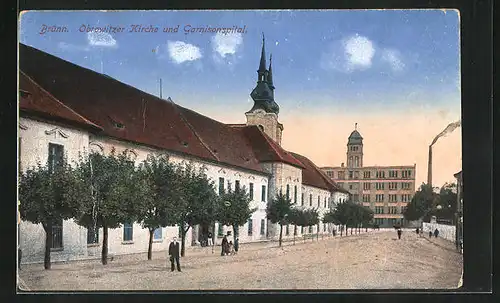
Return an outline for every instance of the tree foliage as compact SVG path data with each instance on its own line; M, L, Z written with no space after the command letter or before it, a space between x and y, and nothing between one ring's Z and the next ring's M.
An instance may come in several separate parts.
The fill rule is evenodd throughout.
M230 188L221 193L218 199L216 199L215 210L215 220L219 222L220 224L233 227L234 235L236 238L238 235L239 227L245 224L251 217L256 208L250 208L250 204L252 200L244 185L243 187L233 190Z
M79 180L71 167L64 162L60 165L55 167L53 171L47 165L43 166L39 164L38 166L31 168L20 174L19 181L19 199L20 203L19 208L21 219L36 224L41 224L46 234L44 265L45 269L51 269L50 256L50 251L52 244L52 229L54 225L64 220L69 219L75 216L75 211L79 195L78 191L82 188Z
M408 204L406 209L403 214L405 219L409 221L419 220L425 217L427 217L423 219L428 219L432 210L435 206L438 198L437 194L433 191L432 187L426 184L422 184L413 197L410 203Z
M283 226L289 223L288 217L291 211L292 203L291 199L281 192L279 192L273 200L267 205L266 214L268 219L274 224L278 223L280 225L279 246L283 245L282 244L282 236Z
M157 156L151 155L140 165L140 172L138 172L145 181L147 194L141 200L136 201L137 209L137 220L143 227L148 229L149 233L148 256L149 261L152 257L152 244L154 232L157 228L175 225L178 221L176 214L176 202L179 195L179 185L177 181L176 168L174 164L170 162L168 156L164 155Z
M149 195L147 180L144 179L135 166L134 162L127 156L126 151L116 155L114 149L109 156L103 155L96 153L92 153L85 158L81 159L77 171L85 189L80 197L80 202L76 222L80 225L88 228L92 227L96 230L103 227L102 264L107 264L108 244L108 228L119 228L123 223L132 223L137 220L137 215L140 204L136 202L147 199Z

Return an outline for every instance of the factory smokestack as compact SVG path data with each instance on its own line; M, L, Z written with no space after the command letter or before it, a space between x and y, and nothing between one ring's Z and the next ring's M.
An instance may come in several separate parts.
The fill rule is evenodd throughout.
M431 186L432 189L432 145L429 146L428 170L427 185Z

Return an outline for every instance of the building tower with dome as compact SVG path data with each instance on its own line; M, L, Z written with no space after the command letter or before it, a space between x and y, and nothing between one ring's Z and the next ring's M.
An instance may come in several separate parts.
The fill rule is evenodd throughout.
M348 139L346 157L347 165L342 164L336 167L322 167L321 169L333 180L339 185L350 192L352 201L363 205L372 209L374 213L374 223L382 227L391 227L396 224L401 224L406 226L410 223L404 220L403 213L407 205L411 200L415 192L415 188L416 164L412 165L378 166L364 166L363 157L364 153L363 148L363 138L358 130L357 122Z

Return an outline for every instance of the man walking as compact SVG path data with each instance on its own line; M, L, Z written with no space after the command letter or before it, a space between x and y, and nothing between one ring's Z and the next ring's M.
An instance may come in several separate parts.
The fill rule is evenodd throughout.
M212 233L210 232L208 232L208 246L213 246Z
M178 271L181 272L180 264L179 259L180 255L179 254L180 250L179 248L180 246L178 242L176 237L174 237L172 242L170 243L168 252L170 257L171 267L171 271L173 272L175 268L174 265L174 261L176 262L177 268Z
M399 241L401 239L402 231L400 227L398 230L397 228L397 233Z
M228 253L227 249L228 243L227 237L225 234L222 240L221 247L221 256L223 256L227 254Z

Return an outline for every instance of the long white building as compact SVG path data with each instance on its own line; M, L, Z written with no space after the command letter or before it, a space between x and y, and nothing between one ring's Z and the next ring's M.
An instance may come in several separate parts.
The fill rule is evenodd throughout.
M278 120L279 107L274 100L274 89L271 64L266 68L265 48L263 44L257 84L251 95L255 105L246 115L248 121L244 124L224 124L176 104L170 98L164 100L141 91L107 76L81 67L31 47L20 44L19 97L19 169L23 170L39 163L46 163L65 156L71 162L78 160L80 154L90 151L109 154L113 148L116 152L127 151L139 164L150 154L167 153L174 162L187 161L206 168L208 176L216 183L216 190L234 188L237 183L250 191L253 207L257 208L248 222L238 230L241 243L273 239L278 235L276 226L267 221L265 208L279 190L288 193L294 203L305 208L314 207L322 214L339 202L348 198L348 192L338 186L310 160L304 156L284 150L281 146L283 126ZM102 230L93 238L93 231L68 220L53 228L52 261L90 258L99 256L102 237ZM148 247L148 231L135 222L109 231L109 254L122 254L146 252ZM42 227L28 222L20 222L18 233L19 245L23 252L23 263L42 262L44 253L45 234ZM232 228L215 224L216 231L213 226L196 226L188 232L186 242L189 247L211 230L220 244L220 237ZM154 234L153 251L166 249L170 238L178 235L178 227L159 228ZM302 233L329 232L329 226L321 223L310 230L297 229L299 237ZM287 226L284 237L293 237L293 226Z

